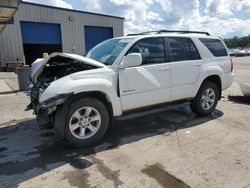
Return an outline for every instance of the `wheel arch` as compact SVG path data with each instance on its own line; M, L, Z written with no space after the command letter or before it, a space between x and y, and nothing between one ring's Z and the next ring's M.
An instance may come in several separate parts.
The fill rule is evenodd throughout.
M113 107L109 97L105 93L98 91L85 91L87 92L83 92L77 93L71 96L65 101L65 103L66 107L68 105L74 101L75 101L81 98L86 97L90 97L95 98L101 101L107 108L108 109L110 118L112 118L114 114Z
M213 74L215 75L210 75L205 78L201 83L199 88L201 87L202 84L207 81L213 82L218 87L219 93L219 101L221 98L222 90L222 86L221 77L219 75ZM198 88L198 90L196 94L198 93L199 90Z

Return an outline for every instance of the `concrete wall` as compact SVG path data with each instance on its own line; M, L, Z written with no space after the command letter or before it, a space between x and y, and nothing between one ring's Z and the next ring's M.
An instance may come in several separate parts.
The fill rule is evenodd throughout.
M74 11L66 9L52 7L23 2L19 5L19 9L17 11L14 16L14 24L8 24L5 28L0 35L0 63L4 64L7 60L8 61L16 60L18 57L21 61L23 58L23 45L22 38L21 34L20 21L26 21L46 23L56 23L61 25L62 44L63 52L71 53L74 46L76 47L75 53L83 55L85 52L84 25L111 27L113 28L113 36L115 37L123 35L123 23L124 19L116 17L97 14L90 13L79 11ZM73 21L69 21L69 17L73 17Z

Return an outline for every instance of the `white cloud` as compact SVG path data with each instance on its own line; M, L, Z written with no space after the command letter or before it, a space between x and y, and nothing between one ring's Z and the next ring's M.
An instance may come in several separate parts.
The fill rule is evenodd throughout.
M60 0L24 0L27 2L31 2L40 4L44 4L58 7L73 9L72 5L68 3L64 2L66 1Z
M109 0L105 1L95 0L88 1L90 0L81 0L82 4L86 7L87 11L103 13L115 15L125 17L125 27L126 33L134 32L138 32L152 29L151 21L156 21L164 21L163 20L159 14L155 12L150 10L150 6L155 2L152 0L146 0L142 1L134 0L135 1L127 0Z
M206 3L206 7L204 12L215 16L229 16L234 14L234 12L239 11L250 11L250 1L248 0L207 0Z
M159 3L164 11L169 12L172 10L171 1L167 0L155 0L156 3Z
M204 17L186 19L182 20L177 24L177 28L181 28L185 29L196 30L207 31L212 34L224 36L230 36L228 35L237 33L241 35L249 35L250 33L250 26L249 28L250 23L250 19L246 20L242 20L237 18L231 18L224 20L217 17L202 16Z
M241 10L244 11L250 11L250 1L248 0L236 0L238 1L234 1L236 8L236 10L241 11Z
M204 12L208 14L211 14L213 16L228 16L233 14L231 10L231 4L232 6L231 0L207 0L206 4L206 8Z
M160 17L160 15L159 14L154 12L148 11L147 14L146 19L151 20L160 21L164 21L164 19Z

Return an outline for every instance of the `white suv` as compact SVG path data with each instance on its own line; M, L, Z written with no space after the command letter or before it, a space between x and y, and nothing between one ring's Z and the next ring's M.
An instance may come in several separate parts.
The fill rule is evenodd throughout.
M212 36L205 32L175 31L161 30L161 31L141 33L107 40L91 49L85 57L73 54L55 53L46 58L36 60L32 65L31 83L31 102L27 109L34 109L40 127L54 128L61 139L75 147L81 147L95 142L103 137L113 117L121 116L135 110L166 103L190 101L191 110L199 115L207 115L213 112L221 96L221 92L229 87L233 81L233 64L228 54L226 46L220 37Z

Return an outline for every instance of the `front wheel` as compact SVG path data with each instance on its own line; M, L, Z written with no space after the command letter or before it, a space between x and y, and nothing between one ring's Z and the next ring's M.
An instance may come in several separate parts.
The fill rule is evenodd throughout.
M213 112L217 105L219 97L219 91L217 85L214 83L209 81L205 81L201 86L196 96L191 102L190 107L193 112L203 116L211 114Z
M73 147L83 147L94 143L100 140L104 135L108 127L109 121L109 115L107 107L100 101L94 98L85 98L78 100L71 103L66 111L65 125L60 128L64 128L64 139L67 144Z

